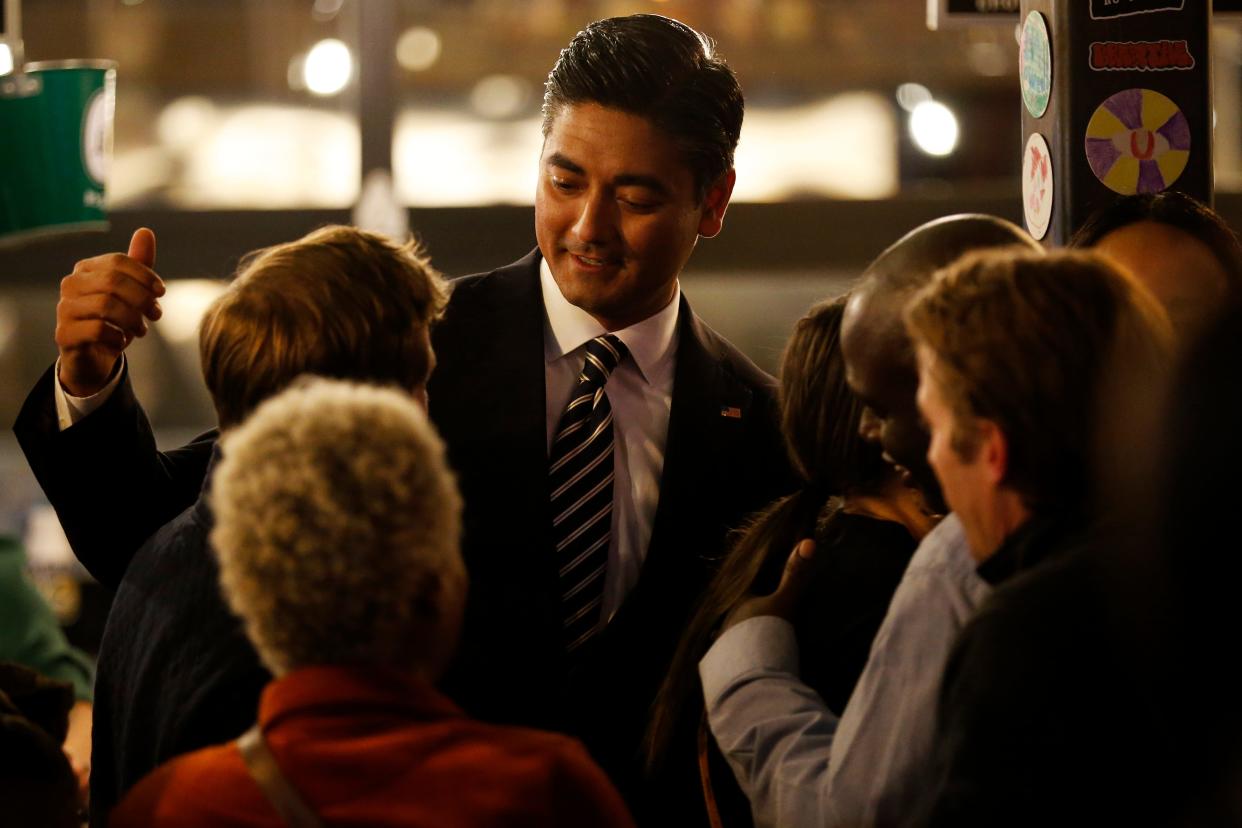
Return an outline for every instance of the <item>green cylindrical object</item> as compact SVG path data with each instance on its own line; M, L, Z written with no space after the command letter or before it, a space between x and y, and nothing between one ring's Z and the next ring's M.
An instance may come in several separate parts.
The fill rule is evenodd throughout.
M0 91L0 244L13 243L31 235L108 228L104 205L105 186L112 153L113 114L115 107L116 63L102 60L74 60L26 64L24 88Z

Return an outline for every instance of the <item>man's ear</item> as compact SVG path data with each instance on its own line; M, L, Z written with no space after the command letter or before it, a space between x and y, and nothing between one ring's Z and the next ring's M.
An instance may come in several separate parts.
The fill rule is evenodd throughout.
M703 200L698 235L707 238L711 238L719 234L722 228L724 216L728 206L736 179L736 173L734 169L728 169L708 190Z
M994 484L999 486L1006 479L1008 467L1008 445L1006 437L998 425L994 421L983 419L978 422L982 438L980 449L980 458L987 470L989 480Z

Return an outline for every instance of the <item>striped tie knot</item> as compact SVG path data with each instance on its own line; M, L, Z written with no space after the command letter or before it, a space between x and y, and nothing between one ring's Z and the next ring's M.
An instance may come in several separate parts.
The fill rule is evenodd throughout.
M613 334L605 334L592 339L586 346L586 355L582 372L579 375L579 383L589 383L597 387L603 387L611 373L628 353L626 346Z

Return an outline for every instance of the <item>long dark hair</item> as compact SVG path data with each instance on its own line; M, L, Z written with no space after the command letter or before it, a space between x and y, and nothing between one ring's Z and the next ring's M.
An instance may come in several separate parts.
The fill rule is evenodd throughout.
M840 328L848 295L816 305L797 323L782 358L780 397L783 435L790 462L804 483L799 490L772 503L734 532L729 551L706 591L680 641L669 670L654 703L644 746L648 768L657 766L668 749L680 719L699 697L698 663L724 617L748 595L772 554L781 560L799 539L819 533L838 510L834 496L877 492L893 472L882 459L879 448L860 439L858 429L863 406L848 388L839 347Z

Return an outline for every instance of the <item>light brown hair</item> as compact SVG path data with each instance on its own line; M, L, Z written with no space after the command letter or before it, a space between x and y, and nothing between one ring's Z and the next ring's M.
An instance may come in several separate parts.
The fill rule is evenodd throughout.
M955 420L954 449L965 458L975 453L973 421L984 418L997 424L1008 442L1006 484L1021 494L1030 508L1084 507L1091 491L1093 461L1101 449L1104 428L1122 399L1129 399L1136 379L1164 373L1173 340L1168 318L1156 299L1135 279L1096 254L1060 250L1043 255L1017 249L972 253L938 272L928 286L913 297L904 314L915 347L926 347L934 357L934 371Z
M204 380L211 393L221 429L237 425L258 405L303 373L395 385L408 390L426 382L432 363L426 338L428 326L441 314L447 299L447 286L414 241L399 246L378 235L346 226L327 226L296 241L255 251L244 259L232 284L207 312L200 328L200 354Z

